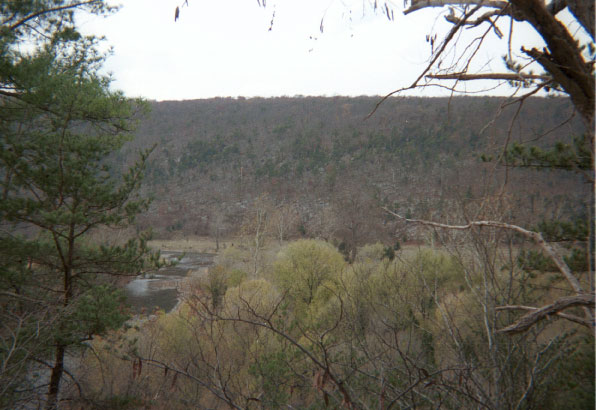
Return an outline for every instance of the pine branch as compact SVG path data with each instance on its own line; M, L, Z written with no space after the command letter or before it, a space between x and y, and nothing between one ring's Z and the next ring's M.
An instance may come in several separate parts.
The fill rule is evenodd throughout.
M83 6L95 4L99 4L102 2L99 0L89 0L80 2L68 4L63 6L41 10L40 11L26 16L12 25L7 28L12 31L28 22L29 21L41 16L41 15L64 11L67 10L71 10L79 8Z

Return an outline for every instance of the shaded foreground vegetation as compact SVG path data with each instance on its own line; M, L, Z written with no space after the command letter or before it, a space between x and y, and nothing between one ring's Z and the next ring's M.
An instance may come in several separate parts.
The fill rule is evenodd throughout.
M335 247L320 240L300 240L281 245L271 240L263 247L256 274L249 242L239 242L221 252L207 276L196 280L186 291L180 308L171 314L159 313L146 321L94 341L82 359L77 377L85 394L76 401L99 408L314 408L533 408L587 409L594 403L593 338L589 330L553 318L513 337L498 332L520 314L512 310L498 310L498 306L541 303L565 293L563 280L557 273L528 264L527 254L533 250L513 236L491 229L466 234L465 245L433 247L404 247L392 253L380 243L363 246L351 265Z

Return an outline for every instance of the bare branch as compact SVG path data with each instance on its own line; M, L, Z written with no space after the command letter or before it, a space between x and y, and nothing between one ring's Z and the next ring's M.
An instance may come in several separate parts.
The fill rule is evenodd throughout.
M24 300L33 303L44 303L45 301L40 300L31 298L23 295L5 291L0 291L0 295L7 296Z
M575 106L586 120L590 118L593 122L593 109L586 108L589 104L594 102L594 95L585 95L583 88L572 78L568 74L566 69L562 66L545 50L541 52L535 48L529 50L522 47L521 51L534 59L546 70L553 75L553 79L557 81L561 86L570 96Z
M10 30L14 30L20 26L42 15L52 13L75 9L79 8L82 6L97 4L101 4L101 0L87 0L89 1L84 1L65 5L53 8L45 9L35 13L28 15L7 28Z
M558 252L543 237L541 233L528 230L519 226L502 222L494 221L473 221L465 225L451 225L421 220L405 218L393 212L386 208L382 208L387 212L392 215L407 222L416 223L439 228L455 230L467 230L473 227L480 227L484 226L512 230L521 234L535 241L550 258L564 276L570 285L577 294L577 296L585 295L581 285L567 264ZM590 329L594 329L594 317L593 308L584 305L584 309Z
M589 130L593 130L595 91L595 82L591 65L586 63L576 42L565 26L548 11L543 1L539 0L511 0L512 4L524 15L526 19L536 30L540 34L548 47L541 52L535 49L528 51L522 48L523 52L531 56L548 71L569 95L573 103L582 115Z
M565 0L552 0L547 6L548 11L553 15L556 15L566 7L567 7L567 1Z
M218 398L228 404L230 408L239 409L243 409L229 398L221 388L216 388L197 377L189 373L188 371L179 369L172 365L155 359L138 356L134 358L134 360L139 359L143 361L147 365L161 369L171 371L182 376L187 377L208 390ZM122 359L126 360L130 361L130 359Z
M592 0L554 0L552 3L556 4L561 3L565 4L578 21L590 35L593 41L595 37L595 21L594 17L595 13L595 2ZM563 5L559 5L560 8ZM549 6L549 12L551 9Z
M448 44L452 41L454 37L461 27L463 27L465 23L481 6L478 5L466 13L458 24L454 25L441 44L439 49L423 71L410 86L401 88L393 91L384 96L375 106L374 109L364 118L366 119L370 118L376 112L383 102L392 96L403 91L419 87L419 82L433 66L446 49Z
M455 26L444 39L449 41L454 32L465 26L477 26L485 22L489 23L499 37L503 36L491 19L492 16L510 16L512 20L527 21L545 41L546 47L541 51L534 48L529 50L522 47L521 51L543 67L570 97L592 135L594 127L595 86L593 72L593 61L586 61L581 49L565 25L554 16L567 6L577 19L594 40L594 2L589 0L553 0L547 6L543 0L514 0L508 1L488 0L412 0L410 7L404 11L404 15L424 8L458 6L466 8L466 6L476 6L472 12L456 16L451 8L451 14L444 17ZM479 8L493 8L476 19L470 19ZM409 87L394 91L381 101L398 92L418 87L419 78ZM423 78L435 63L436 57L423 72ZM428 78L445 79L445 78L425 76ZM510 43L512 26L510 24ZM488 79L480 77L477 79Z
M593 294L581 294L567 297L563 297L555 301L554 303L535 310L530 313L523 316L514 323L502 329L498 330L498 332L508 334L514 334L524 332L535 324L551 315L557 314L561 311L574 306L580 306L594 309L595 303ZM579 323L593 329L593 324L583 320ZM503 310L508 307L500 307L496 310Z
M590 322L583 318L573 315L561 312L557 312L553 314L555 314L559 317L579 324L590 328ZM528 306L518 305L506 305L504 306L500 306L495 308L496 311L515 310L525 310L536 311L540 309L540 308Z
M504 15L504 10L500 9L491 11L484 14L475 20L471 20L463 23L470 28L478 26L487 21L492 27L495 33L500 40L503 36L503 34L490 17L499 16ZM444 16L445 20L453 24L459 24L461 20L452 13L448 14L450 15Z
M547 241L543 237L541 233L528 230L519 226L497 221L472 221L465 225L450 225L429 221L414 219L409 219L399 215L386 208L382 208L387 212L392 215L407 222L420 224L439 228L455 230L467 230L473 227L480 227L484 226L512 230L521 234L535 241L548 255L568 281L575 292L581 294L584 292L579 282L563 259Z
M472 0L420 0L418 1L413 1L410 7L402 12L406 15L410 13L424 8L433 7L458 6L474 6L495 8L502 9L508 6L510 4L506 1L494 0L482 0L478 1Z

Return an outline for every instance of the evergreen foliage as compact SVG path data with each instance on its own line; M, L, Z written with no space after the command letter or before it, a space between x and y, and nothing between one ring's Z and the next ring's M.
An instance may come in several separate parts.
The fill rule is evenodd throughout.
M0 222L0 322L0 407L30 406L58 408L61 398L61 382L67 370L65 360L69 351L82 346L94 336L122 326L128 315L114 278L123 275L135 275L157 263L157 254L152 259L143 234L122 244L114 241L99 244L91 238L101 228L119 229L127 227L149 203L137 195L149 151L142 152L139 159L123 176L109 165L108 157L129 140L135 114L144 107L142 103L129 101L121 93L109 91L110 78L97 73L105 56L100 52L98 38L81 36L75 25L75 10L104 14L113 10L101 1L42 0L35 1L3 2L0 6L0 177L1 181Z
M570 145L561 141L556 142L552 148L543 148L533 145L515 143L507 150L505 158L507 163L514 166L553 169L558 169L574 171L588 171L593 169L593 150L590 144L590 138L586 133L579 137L573 137Z

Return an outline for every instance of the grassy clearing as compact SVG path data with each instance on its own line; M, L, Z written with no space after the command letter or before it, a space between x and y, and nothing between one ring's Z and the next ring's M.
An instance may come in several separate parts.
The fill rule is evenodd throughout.
M188 238L168 239L155 239L148 242L149 247L155 250L168 251L184 251L208 253L217 253L216 246L216 242L215 238L209 237L186 237ZM238 246L244 249L245 245L242 238L227 238L219 240L219 252L231 246ZM415 253L422 249L428 248L428 245L418 244L412 245L404 245L398 253L402 256L410 255ZM281 245L275 240L270 240L264 245L263 252L271 251L276 253L281 247L290 242L285 242Z
M216 238L204 237L188 237L190 238L168 240L164 239L156 239L148 242L149 247L155 250L168 251L180 251L206 253L217 253ZM234 239L224 239L219 241L219 250L225 249L234 243Z

